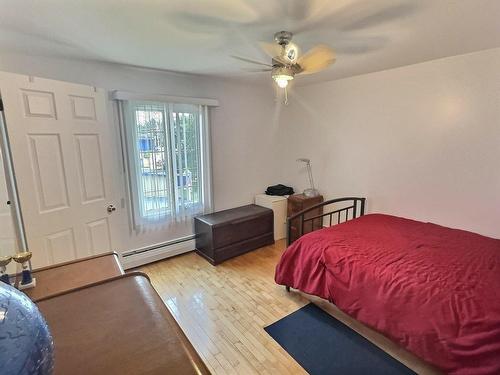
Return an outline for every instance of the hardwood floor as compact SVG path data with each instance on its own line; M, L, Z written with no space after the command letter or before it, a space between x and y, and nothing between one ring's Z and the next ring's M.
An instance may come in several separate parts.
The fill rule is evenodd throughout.
M143 267L141 270L149 275L154 286L188 337L211 371L216 374L305 374L304 370L262 329L309 302L297 293L288 293L274 282L274 269L284 248L284 240L227 261L215 267L193 252Z
M438 374L438 371L383 336L351 318L326 301L295 291L288 293L274 282L274 270L285 247L284 240L227 261L215 267L193 252L148 265L139 269L149 275L154 286L193 345L213 374L303 374L307 373L262 329L312 301L329 313L365 337L419 374Z

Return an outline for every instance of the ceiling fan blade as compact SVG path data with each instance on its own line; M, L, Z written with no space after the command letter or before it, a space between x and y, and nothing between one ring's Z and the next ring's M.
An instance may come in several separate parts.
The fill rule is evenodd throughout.
M334 63L336 58L335 52L332 48L325 45L319 45L314 47L305 54L298 59L297 64L300 68L299 74L308 74L318 72L325 69L330 65Z
M219 17L206 15L196 14L185 12L177 12L172 19L171 24L178 29L192 33L211 34L219 32L225 27L234 26L230 21Z
M281 56L282 54L282 48L279 44L275 43L263 42L259 42L260 47L269 57L274 58L277 56Z
M348 23L340 27L343 30L349 31L354 30L363 29L376 26L397 19L401 19L417 10L418 6L413 2L403 2L403 3L391 5L380 9L376 8L371 11L364 14L360 14Z
M375 36L371 37L361 36L343 36L338 38L335 42L335 50L340 54L348 54L353 55L362 54L378 50L384 47L388 43L388 39L383 36Z
M246 62L254 64L256 64L271 67L272 69L272 65L268 63L265 63L257 61L250 59L237 56L233 55L231 55L232 58L240 60Z
M322 2L318 10L290 30L295 34L330 30L333 24L338 31L352 31L376 26L399 19L401 19L416 12L421 6L419 3L411 0L379 0L377 1L367 2L354 1L343 5L341 1L335 8L329 6L330 2Z
M260 42L259 41L259 45L264 52L270 57L276 61L283 65L289 65L291 62L286 59L283 55L284 54L283 47L276 43Z
M295 63L298 55L300 51L297 45L293 43L289 43L285 48L276 43L259 42L259 45L265 53L276 61L283 65L290 65Z
M261 72L268 72L274 70L271 68L267 68L263 69L242 69L243 71L252 73Z
M211 4L193 1L192 6L184 7L184 11L175 9L175 5L168 13L172 16L169 18L175 27L187 32L198 33L213 33L217 34L224 31L252 25L258 19L259 15L255 9L245 1L213 1L209 3Z
M282 2L283 13L292 20L301 20L306 19L310 16L314 9L315 2L310 0L287 0Z

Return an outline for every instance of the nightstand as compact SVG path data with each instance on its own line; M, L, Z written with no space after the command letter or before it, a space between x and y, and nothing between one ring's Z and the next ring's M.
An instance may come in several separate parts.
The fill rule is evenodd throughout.
M324 200L322 195L314 197L307 197L303 194L295 194L288 197L287 214L287 218L305 209L322 202ZM302 224L298 218L291 222L290 244L294 241L299 238L299 229ZM315 220L304 223L303 234L322 228L322 220ZM321 207L307 213L304 217L309 218L320 215L324 212Z
M255 204L264 207L268 208L273 210L274 218L274 240L276 241L282 239L286 237L286 228L287 206L287 196L275 196L263 194L259 194L255 196Z

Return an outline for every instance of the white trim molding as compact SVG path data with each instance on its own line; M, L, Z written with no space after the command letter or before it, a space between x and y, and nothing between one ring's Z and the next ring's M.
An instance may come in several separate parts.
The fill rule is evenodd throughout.
M141 266L147 264L192 251L195 249L195 243L194 236L189 236L178 240L152 246L145 248L125 252L121 254L121 264L125 270Z
M131 100L148 101L186 104L203 105L213 107L218 107L220 102L216 99L206 98L197 98L189 97L175 96L160 94L148 94L132 92L116 90L110 92L110 100Z

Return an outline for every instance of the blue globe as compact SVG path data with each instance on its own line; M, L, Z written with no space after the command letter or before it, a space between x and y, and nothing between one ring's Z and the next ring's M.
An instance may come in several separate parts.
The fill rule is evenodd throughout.
M25 294L5 283L0 282L0 372L4 375L44 375L53 373L53 340L45 320L36 306Z

